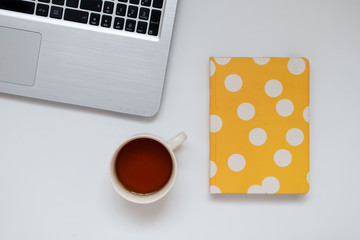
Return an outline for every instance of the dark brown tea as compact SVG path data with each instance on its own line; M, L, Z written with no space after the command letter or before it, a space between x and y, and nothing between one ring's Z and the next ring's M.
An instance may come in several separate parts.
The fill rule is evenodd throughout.
M173 169L173 165L171 156L167 149L160 143L154 140L145 138L139 138L141 139L136 139L128 143L121 149L116 158L115 169L117 177L121 184L127 189L132 192L142 194L149 194L157 191L164 187L169 180Z

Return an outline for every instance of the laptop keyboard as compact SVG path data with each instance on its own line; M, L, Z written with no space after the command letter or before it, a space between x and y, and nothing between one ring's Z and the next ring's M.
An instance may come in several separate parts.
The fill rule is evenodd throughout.
M165 0L109 0L105 1L99 0L29 0L25 1L15 0L0 0L0 9L8 10L33 15L40 17L48 17L54 19L69 21L101 28L110 28L116 31L122 31L133 32L139 34L146 34L152 36L158 36L164 3Z

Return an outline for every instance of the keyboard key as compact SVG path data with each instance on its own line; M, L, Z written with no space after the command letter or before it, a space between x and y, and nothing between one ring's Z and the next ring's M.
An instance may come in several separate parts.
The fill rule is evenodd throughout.
M151 0L142 0L141 3L141 5L146 6L151 6Z
M79 0L67 0L66 5L66 6L71 7L77 8L79 3Z
M145 34L147 30L147 24L148 26L147 22L139 21L137 27L137 33Z
M153 3L153 7L156 8L162 8L163 4L163 0L154 0Z
M40 16L47 17L49 12L49 6L44 4L39 4L41 3L37 4L36 11L36 15Z
M149 18L149 13L151 11L147 8L140 8L139 17L139 19L146 20L150 19Z
M91 13L90 17L90 21L88 22L92 25L94 25L98 26L100 22L100 14L95 13Z
M133 4L139 4L139 0L130 0L130 3Z
M104 6L103 12L105 13L112 14L113 12L114 7L114 3L112 2L106 2L105 1Z
M29 14L33 14L35 9L35 3L29 2L20 1L10 0L4 1L6 0L1 0L0 3L0 9L1 9L18 12Z
M116 15L125 16L127 7L127 5L123 4L117 4Z
M38 2L50 3L50 0L38 0Z
M58 5L64 5L64 0L52 0L52 3Z
M158 34L160 23L161 15L161 11L157 10L152 10L150 21L150 24L148 34L150 35L157 36Z
M127 31L134 32L135 30L136 21L135 20L127 19L126 21L125 30Z
M88 17L89 13L84 11L80 11L72 9L66 9L65 11L64 20L66 20L80 23L84 23L86 24L88 20Z
M160 23L161 15L161 11L157 10L152 10L151 15L150 23L159 25Z
M158 34L159 27L158 25L150 24L148 34L153 36L157 36Z
M127 0L118 0L119 2L123 2L127 3L129 1Z
M114 23L114 29L122 30L124 25L124 18L122 18L116 17Z
M111 16L103 15L102 17L101 26L103 27L110 28L111 24L112 18Z
M128 12L127 16L133 18L137 18L138 11L138 7L134 6L129 6L128 11Z
M52 5L50 12L50 17L53 18L60 19L62 18L63 10L61 7L53 6Z
M81 0L80 8L83 9L91 11L101 12L102 5L102 1L100 0Z

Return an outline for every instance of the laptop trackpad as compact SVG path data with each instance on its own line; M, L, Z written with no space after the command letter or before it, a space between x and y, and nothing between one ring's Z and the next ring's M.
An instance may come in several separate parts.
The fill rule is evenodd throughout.
M39 33L4 27L0 27L0 82L5 82L29 86L34 85L36 73L41 41L41 34Z

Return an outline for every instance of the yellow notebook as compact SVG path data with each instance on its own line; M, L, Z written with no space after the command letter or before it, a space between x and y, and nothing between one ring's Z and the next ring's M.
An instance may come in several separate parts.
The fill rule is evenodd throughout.
M308 192L309 188L308 178L309 170L309 61L304 58L212 58L210 60L210 184L210 194L229 193L286 194L303 194Z

